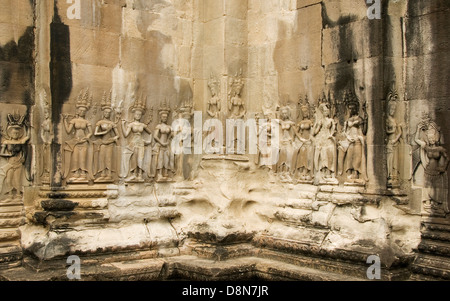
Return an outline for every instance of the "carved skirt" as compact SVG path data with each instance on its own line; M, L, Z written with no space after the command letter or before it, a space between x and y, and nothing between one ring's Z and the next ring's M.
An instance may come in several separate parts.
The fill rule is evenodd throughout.
M355 142L350 144L347 151L346 160L346 171L353 170L357 171L362 174L362 168L363 146L361 142L362 141L356 140Z
M302 144L298 150L298 152L296 158L296 163L295 165L296 169L305 168L310 171L313 169L313 159L314 149L311 141L310 141L302 143Z
M115 144L101 144L99 148L99 159L98 172L103 172L101 171L107 170L112 171L113 153Z

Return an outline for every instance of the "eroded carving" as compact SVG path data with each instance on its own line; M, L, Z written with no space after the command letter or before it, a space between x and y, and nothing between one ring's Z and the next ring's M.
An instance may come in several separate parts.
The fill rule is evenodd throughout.
M115 171L114 164L116 164L116 154L115 150L119 139L119 132L117 127L117 123L111 120L113 112L112 101L112 90L108 98L105 91L101 104L101 108L103 115L101 120L97 122L94 135L100 139L94 142L95 147L94 154L94 176L96 177L95 182L100 183L109 183L113 182L113 174Z
M338 147L339 152L338 165L339 175L346 173L347 175L347 184L358 184L363 185L367 182L366 163L366 147L365 136L367 132L367 118L365 112L365 107L363 104L363 117L360 116L360 110L361 106L357 97L350 91L346 93L344 101L347 107L349 113L349 117L344 125L343 132L345 139L341 140Z
M159 110L160 123L156 127L154 134L155 145L153 146L152 157L150 172L150 178L156 178L156 182L168 182L173 181L169 173L174 172L174 160L173 153L171 150L171 140L174 134L172 128L168 123L168 118L170 113L170 109L167 103L165 101Z
M424 118L418 125L415 137L415 141L420 147L420 165L423 169L423 179L422 183L424 190L422 195L423 201L423 208L427 213L435 215L442 215L450 212L447 198L448 192L448 177L447 172L449 164L449 158L446 149L442 146L443 136L438 125L429 118ZM416 167L416 177L418 176Z
M293 182L290 173L291 173L293 156L294 152L294 145L293 145L295 133L295 123L291 119L291 109L289 106L285 106L280 109L280 133L279 154L277 166L277 171L280 175L281 181L287 183Z
M144 176L145 168L144 164L145 154L145 147L152 144L152 132L148 125L151 121L147 123L140 122L146 111L146 100L141 97L135 100L131 108L133 116L133 121L129 122L122 120L122 129L124 137L129 139L126 147L123 152L122 169L121 177L125 179L126 182L140 183L144 182ZM144 131L151 137L148 140L144 139Z
M28 153L27 145L31 137L30 131L25 119L25 116L17 113L7 115L7 128L2 134L2 142L0 152L0 156L7 159L7 163L1 167L2 185L1 193L9 199L21 199L23 195L23 180L25 165ZM29 172L26 173L27 179L30 178Z
M93 178L91 173L92 161L91 144L90 139L93 134L91 123L86 119L86 115L92 103L92 95L87 87L86 91L81 91L78 97L76 105L76 115L63 114L64 127L67 134L74 137L64 143L64 169L63 178L67 180L67 183L87 183Z
M336 141L335 134L336 136L337 125L331 114L330 102L325 95L319 101L319 109L316 115L316 121L313 128L313 132L315 144L314 163L316 174L320 174L320 176L316 178L316 183L321 182L329 184L339 184L335 176L336 166Z
M50 108L45 90L41 93L41 102L43 105L43 110L44 120L41 125L40 132L40 136L42 140L42 144L40 160L40 164L41 170L40 174L41 182L44 184L49 184L50 182L51 156L51 145L53 138L52 128L52 124L50 116Z
M245 104L241 97L241 93L244 86L242 78L242 69L240 73L231 78L229 83L228 104L229 115L226 123L227 133L226 137L227 141L227 153L232 154L236 153L243 154L245 153L245 143L242 139L245 135L245 131L243 127L238 124L243 121L246 115L246 109ZM240 129L240 132L237 131Z
M398 93L394 90L388 94L388 115L386 121L386 125L387 143L386 147L387 159L387 169L388 173L387 186L389 188L395 188L399 186L399 174L400 167L399 154L399 148L401 141L403 130L402 126L397 122L396 117L396 113L398 102Z
M314 126L314 122L311 118L311 111L312 109L308 101L308 97L306 95L305 98L299 102L300 108L300 116L301 120L298 124L296 131L296 152L294 158L295 161L294 166L294 173L297 175L299 182L312 184L312 180L314 179L314 144L312 131Z

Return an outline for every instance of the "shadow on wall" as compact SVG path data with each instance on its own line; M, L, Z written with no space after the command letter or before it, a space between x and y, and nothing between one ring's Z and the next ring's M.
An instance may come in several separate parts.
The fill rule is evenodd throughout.
M11 41L3 46L0 46L0 103L21 104L26 105L28 109L33 105L34 79L34 61L33 57L34 47L34 28L31 26L26 29L23 35L19 38L18 43Z

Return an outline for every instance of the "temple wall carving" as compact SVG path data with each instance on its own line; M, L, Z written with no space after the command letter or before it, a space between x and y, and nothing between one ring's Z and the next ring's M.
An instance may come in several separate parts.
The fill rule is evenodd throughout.
M66 1L20 1L19 13L10 18L0 11L0 60L0 125L0 265L8 268L18 263L26 252L41 260L54 260L70 254L95 254L152 250L143 257L190 255L215 258L214 244L242 246L236 254L267 245L272 252L305 247L316 256L348 253L383 254L383 264L389 269L402 260L410 263L421 243L421 225L433 223L450 227L449 158L450 121L446 116L450 91L446 86L448 53L442 28L450 24L445 16L446 4L428 4L423 1L391 1L383 6L383 19L367 19L367 6L349 1L312 1L218 0L222 5L208 1L83 1L79 18L68 18Z

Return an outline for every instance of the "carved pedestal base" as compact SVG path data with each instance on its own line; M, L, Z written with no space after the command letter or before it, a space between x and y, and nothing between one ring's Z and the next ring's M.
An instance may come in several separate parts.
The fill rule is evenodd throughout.
M12 198L7 199L0 200L0 269L18 266L21 264L22 254L22 249L20 245L20 233L18 228L25 223L25 218L24 216L22 199Z

